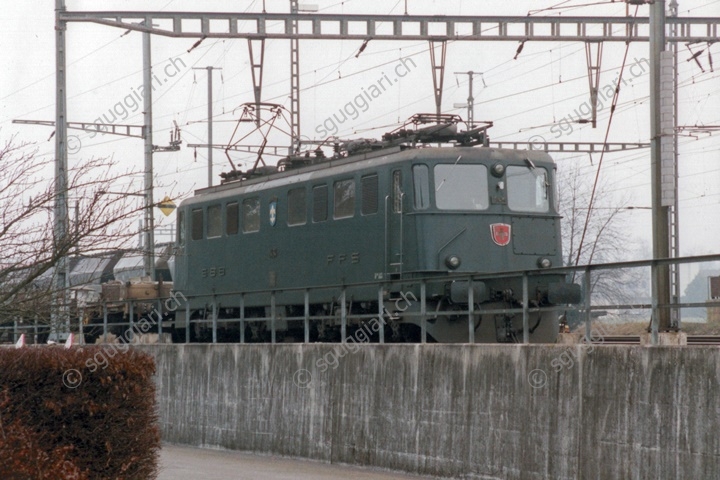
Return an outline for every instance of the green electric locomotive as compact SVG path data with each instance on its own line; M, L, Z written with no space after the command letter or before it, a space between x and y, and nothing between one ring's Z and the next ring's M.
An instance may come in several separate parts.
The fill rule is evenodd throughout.
M174 330L179 341L187 330L195 341L209 341L214 328L221 341L267 341L271 338L286 341L340 341L362 327L377 313L387 312L381 327L368 332L387 341L420 341L423 333L430 342L467 342L469 325L474 342L522 342L523 314L502 312L522 304L524 291L534 309L529 318L531 342L554 342L558 332L558 309L548 308L578 301L578 289L552 268L561 264L560 218L556 208L555 163L545 152L488 148L485 127L457 134L454 120L410 132L405 130L385 137L382 142L357 142L329 158L322 155L288 157L276 166L258 166L247 172L232 171L221 185L203 189L179 205L173 289L187 302L175 311ZM462 274L477 274L477 279L460 280ZM441 143L454 143L452 147L429 146ZM533 275L508 275L522 270ZM468 325L467 312L475 317Z

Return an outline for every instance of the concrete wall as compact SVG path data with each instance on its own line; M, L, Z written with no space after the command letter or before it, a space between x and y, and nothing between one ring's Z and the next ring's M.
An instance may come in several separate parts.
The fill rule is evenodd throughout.
M157 359L160 413L165 442L263 452L353 464L373 465L435 476L476 478L577 479L720 478L720 349L713 347L568 346L404 345L367 346L309 345L161 345L136 347L153 353Z

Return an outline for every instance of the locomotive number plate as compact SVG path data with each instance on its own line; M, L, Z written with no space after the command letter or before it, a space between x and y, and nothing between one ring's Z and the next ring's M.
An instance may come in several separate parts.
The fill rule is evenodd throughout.
M203 268L201 271L201 277L203 278L214 277L225 276L226 272L225 267L211 267L209 268Z

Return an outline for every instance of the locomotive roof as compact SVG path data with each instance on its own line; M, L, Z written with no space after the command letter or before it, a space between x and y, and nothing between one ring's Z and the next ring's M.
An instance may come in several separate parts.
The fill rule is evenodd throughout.
M477 161L482 160L489 162L503 161L520 163L527 159L538 165L554 166L554 160L545 152L540 151L505 149L482 147L440 147L414 148L401 150L399 146L373 152L336 159L329 159L322 163L270 174L250 179L234 181L219 185L196 190L195 196L183 201L181 206L224 198L230 193L234 195L261 191L271 188L304 183L309 181L336 176L368 168L415 160L449 160L456 161L459 156Z

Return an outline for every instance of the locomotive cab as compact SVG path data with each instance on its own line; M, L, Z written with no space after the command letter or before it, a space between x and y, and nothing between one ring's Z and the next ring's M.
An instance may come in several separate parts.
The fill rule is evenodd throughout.
M555 167L548 155L534 152L521 152L506 150L458 148L448 152L429 149L420 151L412 163L412 203L409 207L417 236L418 254L416 269L423 272L498 272L550 267L561 263L559 217L555 205L553 186Z
M464 273L483 274L500 274L504 272L541 271L561 264L560 223L554 186L555 164L547 154L539 152L476 148L447 149L429 148L419 150L409 163L412 182L404 187L410 194L402 221L390 222L390 238L405 238L400 249L392 250L388 267L392 278L439 276ZM473 282L473 301L479 309L492 310L515 308L522 303L522 276L510 277L499 275ZM579 288L566 282L563 275L529 275L528 286L530 300L536 307L579 302ZM428 308L466 310L468 302L468 281L427 284ZM478 322L476 341L518 342L518 315L492 314ZM467 328L451 328L452 317L440 315L427 328L437 341L462 341L467 338ZM537 335L530 336L533 341L554 341L558 326L556 312L534 313Z

